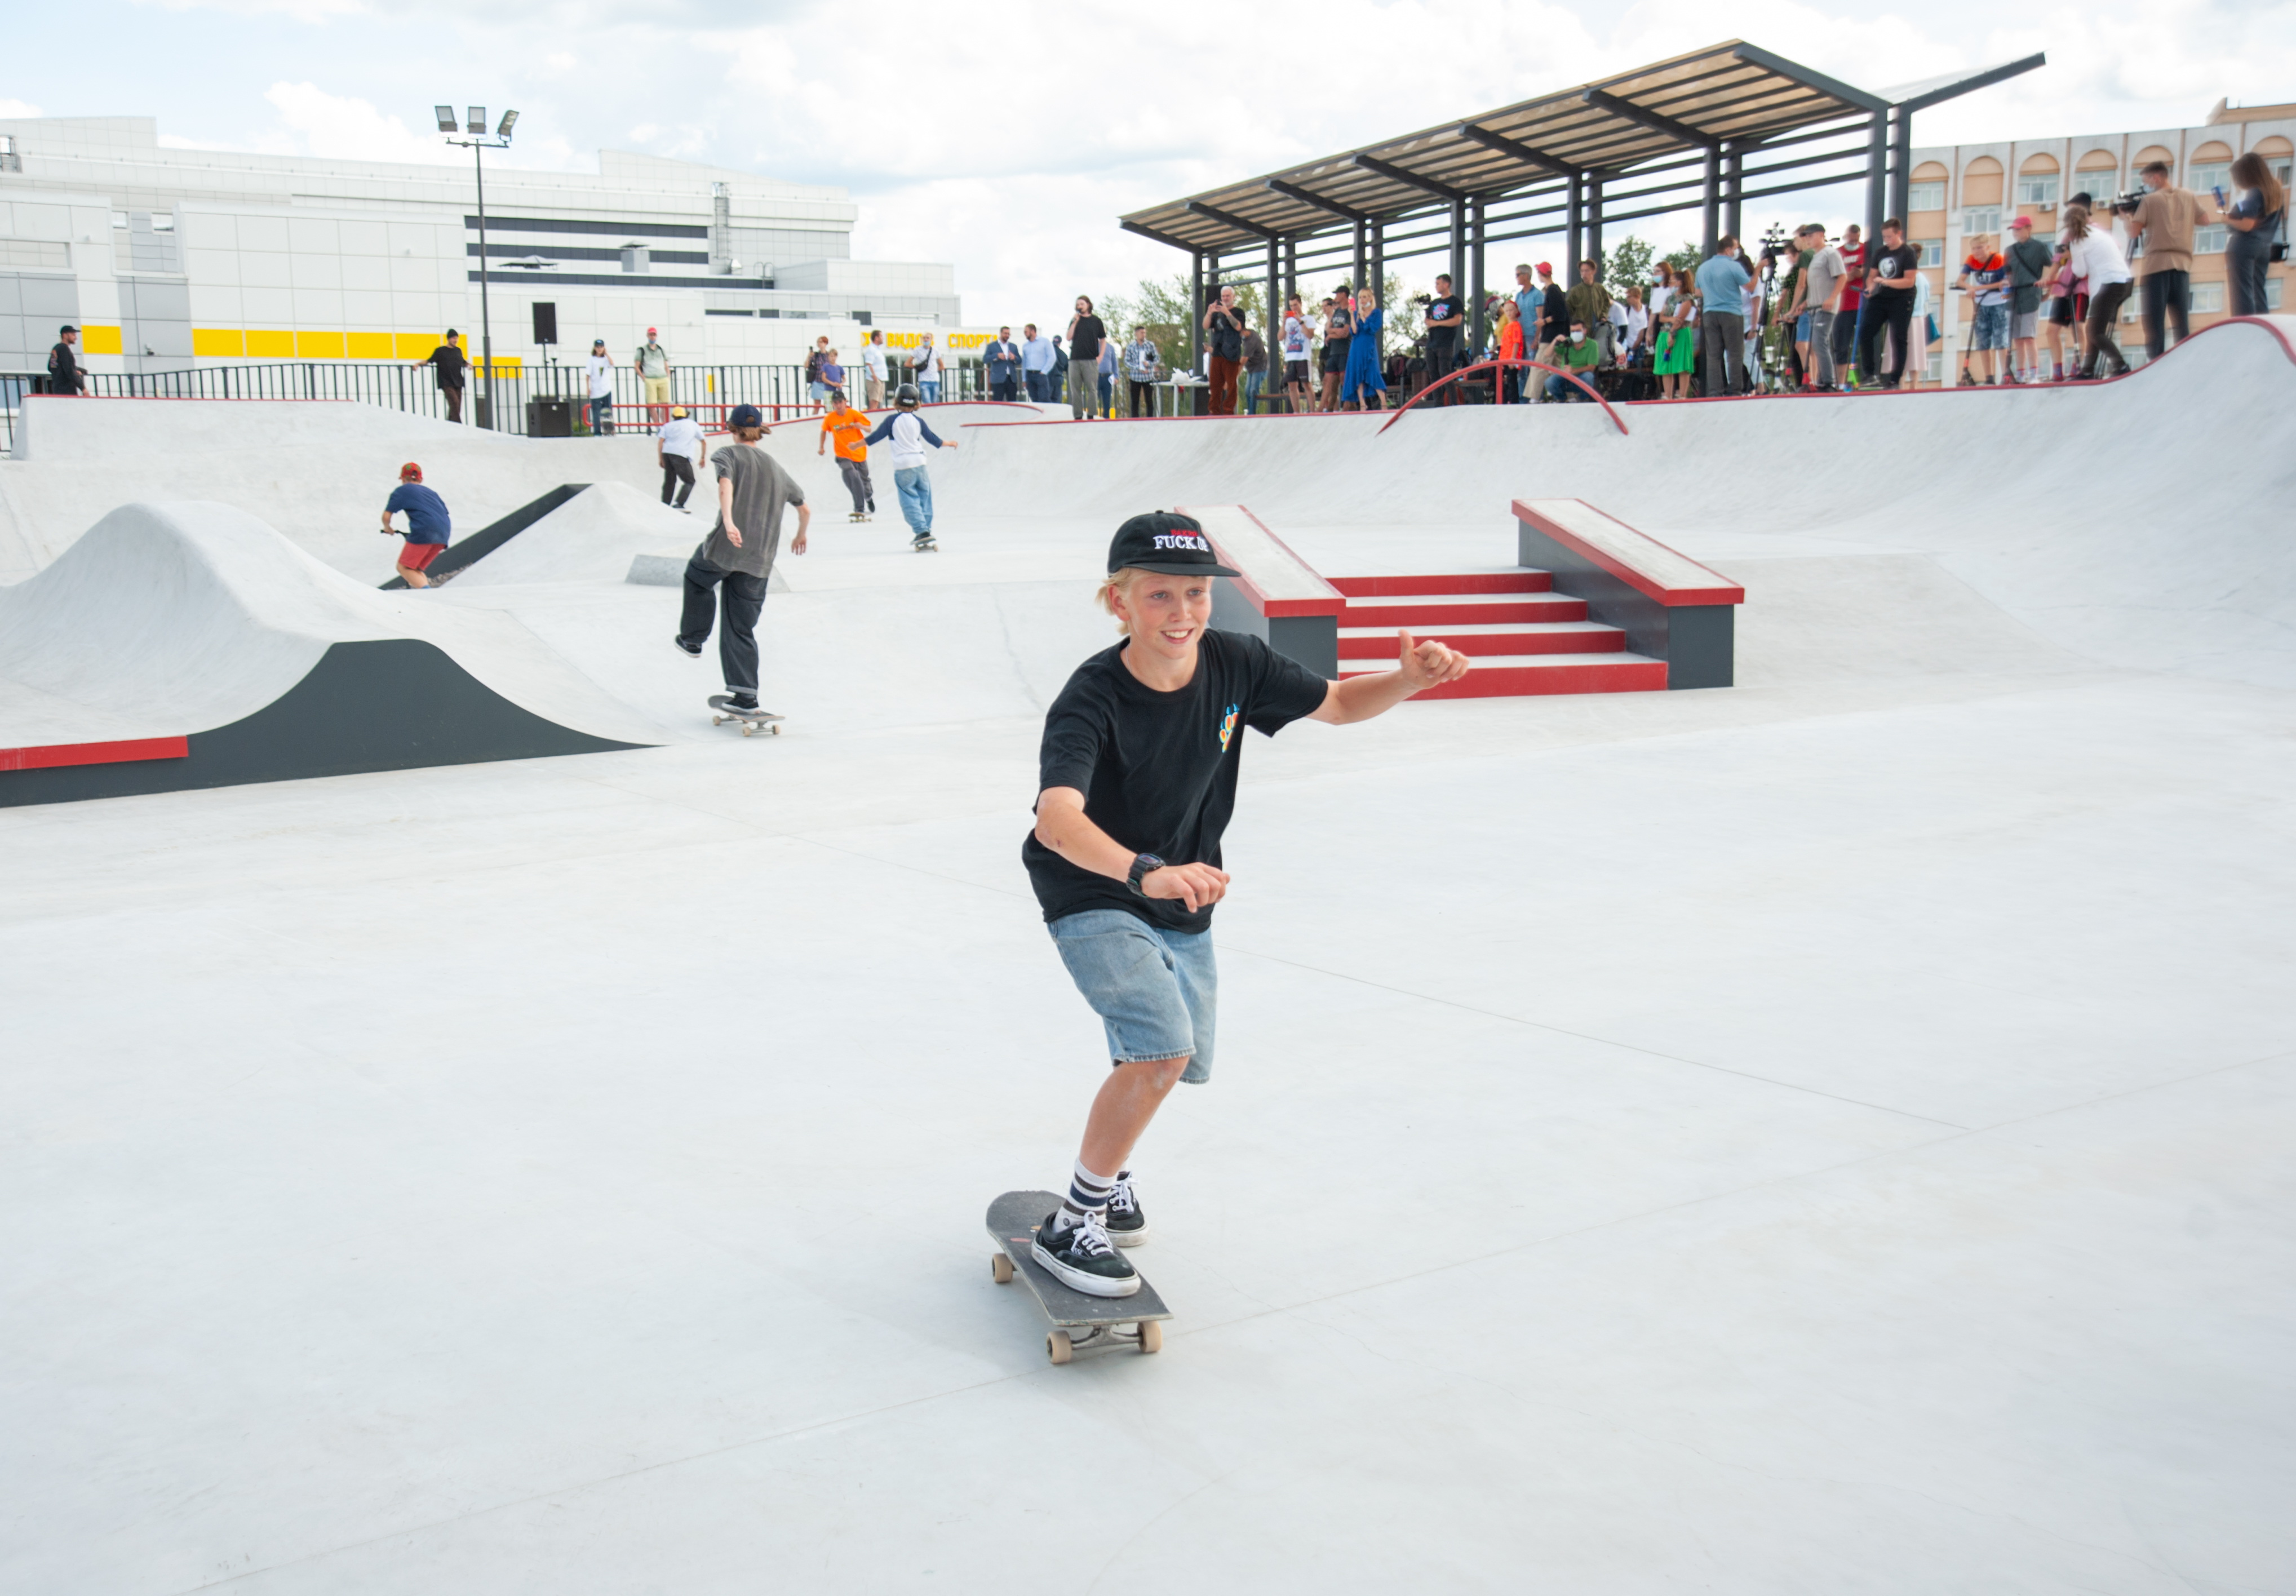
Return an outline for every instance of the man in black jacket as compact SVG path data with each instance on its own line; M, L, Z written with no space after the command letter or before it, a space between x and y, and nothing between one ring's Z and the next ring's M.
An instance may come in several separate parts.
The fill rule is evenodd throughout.
M447 420L453 423L461 423L465 384L464 373L468 361L458 342L459 335L455 329L447 329L443 340L424 361L416 363L416 368L428 364L435 369L437 385L447 407Z
M78 331L74 325L65 324L60 330L60 341L52 348L47 364L49 376L48 393L54 396L81 397L84 393L83 374L76 358Z

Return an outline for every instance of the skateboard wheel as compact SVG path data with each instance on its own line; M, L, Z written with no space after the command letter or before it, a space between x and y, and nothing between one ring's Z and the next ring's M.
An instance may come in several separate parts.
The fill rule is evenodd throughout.
M1140 1350L1144 1354L1154 1354L1160 1351L1163 1340L1161 1322L1147 1321L1140 1323L1138 1328Z
M1073 1352L1073 1346L1070 1336L1066 1330L1055 1329L1049 1333L1046 1339L1047 1355L1054 1364L1064 1364L1070 1362Z
M1009 1256L1001 1252L992 1256L991 1266L992 1277L995 1282L1001 1285L1010 1283L1013 1277L1013 1266Z

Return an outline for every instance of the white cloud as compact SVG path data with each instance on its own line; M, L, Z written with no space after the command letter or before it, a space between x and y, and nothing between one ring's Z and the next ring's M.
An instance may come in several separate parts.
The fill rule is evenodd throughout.
M308 82L274 84L264 96L277 113L277 126L261 137L258 146L269 151L345 160L442 164L467 160L463 151L446 145L435 131L411 129L397 116L386 115L366 100L329 93Z
M0 119L32 119L40 117L43 113L38 107L20 100L0 97Z

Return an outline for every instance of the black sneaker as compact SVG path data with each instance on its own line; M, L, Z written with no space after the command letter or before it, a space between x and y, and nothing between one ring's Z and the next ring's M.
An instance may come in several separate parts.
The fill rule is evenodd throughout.
M1120 1179L1111 1190L1106 1214L1106 1229L1111 1240L1120 1248L1141 1246L1148 1238L1149 1227L1131 1182Z
M734 694L730 698L730 708L746 713L757 713L760 708L759 702L754 695Z
M1082 1293L1103 1298L1132 1296L1139 1288L1139 1278L1131 1265L1118 1253L1103 1224L1092 1216L1056 1235L1053 1227L1060 1211L1054 1210L1038 1226L1031 1249L1034 1260L1062 1283Z
M700 644L689 643L681 636L674 637L674 642L679 650L690 657L699 659L704 651Z

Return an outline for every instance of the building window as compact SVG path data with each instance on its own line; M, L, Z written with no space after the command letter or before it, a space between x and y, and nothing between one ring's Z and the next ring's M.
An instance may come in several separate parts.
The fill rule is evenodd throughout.
M1944 241L1940 239L1925 239L1915 241L1921 251L1919 265L1925 267L1940 267L1944 263Z
M2092 196L2093 206L2100 207L2119 192L2118 174L2115 169L2095 169L2077 173L2073 180L2074 192L2086 192Z
M1914 182L1909 185L1907 204L1908 211L1941 210L1945 206L1945 184L1942 181Z
M1963 213L1962 233L1965 235L1997 234L2000 232L2001 213L1999 206L1967 208Z
M2192 314L2221 314L2225 308L2225 284L2219 281L2191 283L2189 309Z
M2228 188L2230 182L2230 162L2213 162L2194 165L2189 169L2189 187L2195 192L2204 193L2217 188Z
M166 233L174 231L176 226L176 217L172 212L161 212L153 214L152 227L155 232Z
M2016 186L2016 200L2020 205L2052 209L2057 205L2059 194L2059 177L2054 174L2021 176Z
M128 214L123 210L116 210L111 213L111 226L115 229L127 229L130 225Z
M2212 225L2197 227L2194 237L2194 254L2222 254L2226 249L2227 227L2222 225Z
M2290 185L2292 181L2292 162L2287 159L2269 163L2274 174L2284 188Z

